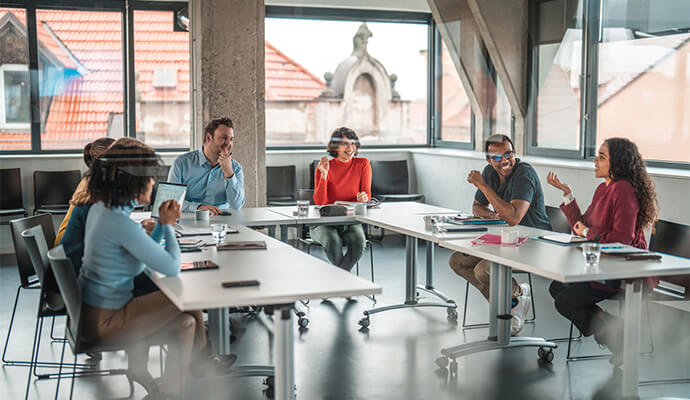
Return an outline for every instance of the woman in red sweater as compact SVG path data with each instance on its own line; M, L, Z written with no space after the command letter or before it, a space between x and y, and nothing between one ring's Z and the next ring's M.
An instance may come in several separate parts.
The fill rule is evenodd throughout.
M595 170L595 177L604 179L595 192L591 203L583 215L569 185L561 182L553 171L548 174L546 182L563 191L564 201L560 208L565 214L572 230L576 234L598 242L611 243L619 242L643 249L647 248L644 230L652 227L657 217L657 199L653 183L647 174L644 162L635 144L624 138L609 138L601 145L598 155L594 160ZM622 361L621 352L622 324L619 319L601 309L596 304L619 293L620 280L613 281L566 284L554 281L550 286L550 292L555 301L556 309L564 316L573 322L584 336L594 335L596 342L605 345L613 352L611 363L618 366Z
M328 154L335 158L322 157L315 172L315 181L314 200L317 205L323 205L332 204L336 201L361 202L368 202L371 196L371 182L372 172L368 158L356 157L360 144L358 137L354 131L346 127L340 127L333 132L327 148ZM310 228L310 234L313 240L323 246L328 258L334 265L349 271L359 260L363 253L366 243L363 227L360 223L351 225L331 226L323 225ZM347 250L343 256L343 246Z

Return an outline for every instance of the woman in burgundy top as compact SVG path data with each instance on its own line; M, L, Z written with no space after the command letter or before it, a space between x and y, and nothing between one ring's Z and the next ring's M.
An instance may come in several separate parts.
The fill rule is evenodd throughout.
M624 138L609 138L601 145L598 155L594 160L595 170L595 177L606 180L597 187L590 205L583 215L569 185L561 182L554 172L549 172L546 182L563 191L564 201L560 207L566 216L572 230L576 234L601 243L621 243L644 249L648 248L643 230L651 228L657 217L657 199L653 183L647 174L643 160L635 144ZM609 347L613 354L611 361L616 366L622 362L621 353L622 324L619 320L596 305L600 301L612 297L619 292L620 281L614 281L565 284L553 281L549 288L550 292L555 301L556 309L564 316L573 322L584 336L594 335L596 341Z

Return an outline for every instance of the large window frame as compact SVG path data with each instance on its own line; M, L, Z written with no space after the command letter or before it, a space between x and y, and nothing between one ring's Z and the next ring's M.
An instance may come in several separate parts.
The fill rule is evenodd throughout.
M580 100L579 130L580 148L575 150L551 149L537 146L537 131L536 127L537 109L537 83L539 74L538 67L538 43L536 43L538 24L537 3L553 0L530 1L528 13L528 24L529 36L528 40L527 97L529 102L526 123L525 147L527 155L588 161L593 160L596 154L598 91L599 53L600 34L603 28L601 14L602 0L588 0L583 3L582 12L582 58L580 74L580 85L581 89ZM651 160L646 162L646 166L664 168L690 170L690 163Z
M427 127L426 144L386 144L366 145L367 149L389 149L412 148L423 148L431 146L435 128L433 124L434 118L434 102L435 90L434 76L431 72L438 56L433 45L435 28L431 13L372 10L309 7L265 6L265 18L298 19L326 20L337 21L354 21L400 23L414 23L428 26L428 35L427 94ZM278 146L266 146L266 150L307 150L324 149L322 143L312 145Z
M31 149L23 150L6 150L0 151L0 155L45 154L72 154L81 152L81 149L64 149L54 150L41 148L41 119L39 93L39 72L36 9L56 10L97 11L119 12L122 16L122 36L123 96L125 126L124 137L136 137L136 101L134 53L134 37L133 14L135 10L178 11L187 6L187 2L177 1L133 1L117 0L95 1L65 0L53 0L23 1L5 0L0 2L0 7L21 8L26 9L26 25L28 53L28 65L30 89L30 109ZM189 147L182 148L163 148L155 150L162 152L173 152L188 151Z
M0 105L3 105L0 108L0 128L9 129L30 129L31 125L31 122L21 123L12 122L8 123L6 119L5 100L5 71L20 72L24 72L28 75L28 65L24 64L5 64L0 67Z

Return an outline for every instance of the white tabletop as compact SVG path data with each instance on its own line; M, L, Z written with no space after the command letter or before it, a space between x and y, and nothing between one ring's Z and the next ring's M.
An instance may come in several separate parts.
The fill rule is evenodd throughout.
M535 274L558 281L568 283L614 279L637 278L656 276L686 274L690 273L690 259L664 255L660 261L649 260L641 261L626 261L624 257L609 256L602 254L598 268L586 268L581 249L575 246L564 246L536 239L529 240L518 247L508 247L488 245L473 245L471 240L484 233L478 233L469 238L461 239L442 240L437 243L444 247ZM520 237L534 237L551 232L520 226L508 228L520 231ZM507 227L490 227L488 233L500 234L500 230Z
M210 222L205 223L225 223L231 225L259 226L272 225L289 225L295 223L294 218L283 215L273 212L267 207L262 207L258 208L244 208L237 210L229 210L233 215L226 215L210 216ZM196 224L194 213L182 213L180 224Z
M311 225L320 224L342 224L351 223L355 220L352 211L346 216L337 216L321 217L319 210L319 206L311 205L309 207L308 215L303 217L299 217L295 215L297 208L296 206L283 206L269 207L270 210L281 215L292 218L294 223L301 224Z
M244 250L218 251L214 248L194 253L183 253L182 257L183 261L213 260L219 265L219 269L211 270L182 272L178 277L167 277L155 272L150 272L151 279L171 301L182 311L253 305L267 305L288 304L302 299L344 297L377 294L381 293L381 287L366 280L293 248L286 244L243 226L238 226L240 233L226 235L226 241L263 240L267 242L268 250ZM258 280L261 286L238 288L222 288L221 281Z

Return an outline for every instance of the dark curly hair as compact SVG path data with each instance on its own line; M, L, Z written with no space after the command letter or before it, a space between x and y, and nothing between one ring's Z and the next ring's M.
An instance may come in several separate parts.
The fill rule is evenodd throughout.
M150 172L161 165L161 160L152 148L135 139L129 138L120 138L105 153L93 161L89 172L88 193L93 201L103 201L106 207L129 206L140 194L145 191L154 174Z
M327 148L327 152L330 156L335 157L338 155L337 150L344 137L354 142L356 149L355 155L357 155L360 147L360 142L358 137L356 133L352 129L345 127L341 127L334 130L328 143Z
M657 219L658 215L658 201L654 185L647 173L644 162L636 144L625 138L610 138L605 141L608 147L610 158L609 176L613 181L624 180L629 182L634 189L640 208L637 216L636 229L645 229L653 226Z
M101 137L89 143L84 147L83 152L83 158L86 165L90 167L94 159L98 158L102 154L115 142L115 138L105 137Z

